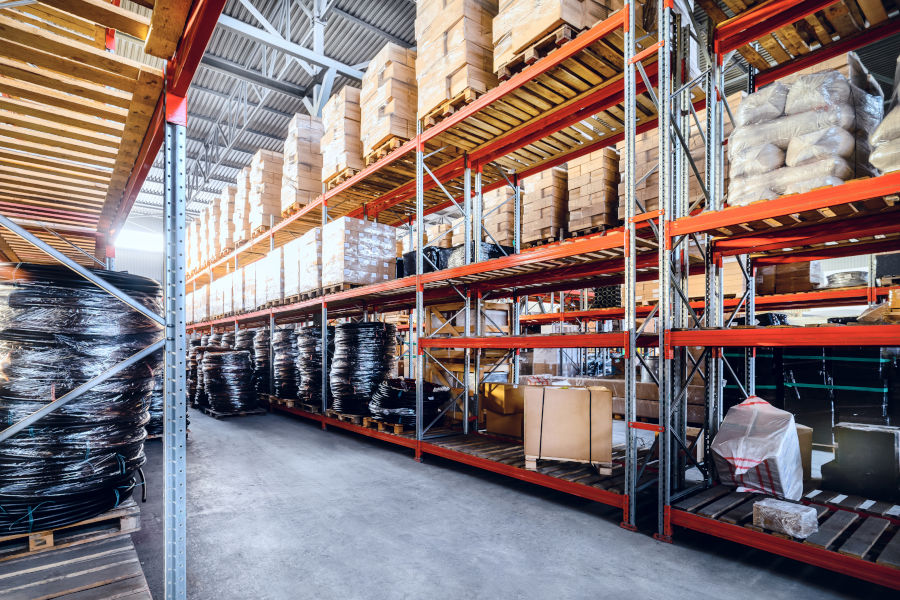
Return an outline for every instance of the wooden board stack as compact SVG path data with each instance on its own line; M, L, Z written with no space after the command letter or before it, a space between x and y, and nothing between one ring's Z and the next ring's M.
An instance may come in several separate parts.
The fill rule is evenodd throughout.
M233 215L234 230L233 235L233 246L236 248L241 244L250 238L249 213L250 168L246 167L238 173L235 198L235 207Z
M493 21L494 73L499 72L501 68L532 45L565 24L577 31L581 31L608 17L612 11L622 7L623 1L604 0L500 0L498 13Z
M553 167L522 180L522 198L523 204L521 242L526 243L540 242L559 238L567 222L567 174L564 167Z
M429 117L440 117L451 112L460 105L498 84L493 71L492 21L498 10L498 0L423 0L416 3L415 33L417 42L416 73L418 92L418 119L430 121Z
M369 164L416 135L416 120L415 115L417 96L415 63L416 52L389 42L369 63L363 78L360 96L361 114L360 132L363 156Z
M619 157L614 148L605 148L572 160L567 163L568 171L568 232L572 234L589 231L594 229L618 225L617 209L618 205Z
M233 215L235 207L235 199L237 190L236 186L228 185L222 191L218 200L219 206L219 219L218 242L219 252L224 252L233 248L233 240L234 226Z
M322 166L322 180L329 188L354 174L363 168L362 147L360 136L360 89L345 85L339 93L333 95L324 105L322 113L323 134L321 140Z
M281 183L283 168L283 153L260 149L253 157L250 168L250 189L248 199L249 208L248 223L251 234L268 228L281 219Z
M493 241L484 234L485 242L509 246L514 246L515 209L513 197L515 193L510 186L506 185L499 188L483 193L483 223L486 230L492 236Z
M320 119L297 113L291 120L288 129L288 135L284 143L280 203L282 216L291 213L312 201L321 193L322 157L320 146L324 128Z

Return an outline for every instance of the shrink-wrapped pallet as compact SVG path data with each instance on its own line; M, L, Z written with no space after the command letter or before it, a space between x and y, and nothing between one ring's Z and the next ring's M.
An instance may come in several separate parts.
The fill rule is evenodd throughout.
M281 183L283 167L283 153L260 149L254 156L251 162L249 183L250 187L248 202L249 209L248 220L251 235L261 229L267 229L281 219Z
M266 256L257 263L257 304L262 305L283 300L284 296L284 252L283 247L278 247L269 251Z
M892 108L882 121L873 132L870 139L872 151L870 159L873 166L883 172L890 172L900 169L900 105L898 105L898 90L900 90L900 56L898 58L894 82L894 89L891 100Z
M222 305L222 314L227 315L232 314L234 310L233 295L233 281L234 273L230 272L220 278L221 284L221 292L223 296Z
M284 214L303 206L314 200L321 193L322 171L322 155L320 146L323 134L323 127L320 119L297 113L291 120L288 127L288 135L283 146L283 164L281 184L281 213Z
M494 243L506 246L514 246L515 210L514 191L508 184L499 188L483 193L483 222L486 233L483 233L483 240L488 243ZM465 234L461 226L453 230L454 240L454 245L464 244Z
M195 322L194 315L194 292L186 292L185 297L185 321L188 325Z
M618 225L618 204L619 154L612 148L605 148L571 160L567 164L568 208L568 233L586 232L592 229Z
M193 314L195 322L203 321L209 317L209 288L208 284L194 290L193 301Z
M232 309L234 313L239 313L245 310L244 301L244 268L239 268L231 274L232 294Z
M328 183L340 175L345 176L353 174L364 167L362 152L360 121L360 89L346 85L325 103L322 113L323 134L321 142L322 164L322 181Z
M522 182L522 242L526 243L558 238L565 228L567 220L567 199L568 191L566 170L562 167L553 167L526 178Z
M363 156L370 157L374 152L393 139L405 141L413 138L416 134L416 116L417 96L415 62L416 52L389 42L369 63L363 77L360 98L361 117L360 130Z
M322 284L322 227L316 227L301 236L298 250L299 268L299 275L298 288L300 293L305 293L314 290L318 290Z
M322 286L361 285L376 283L394 278L395 273L395 231L392 227L374 222L347 217L342 217L326 224L322 229Z
M497 80L493 72L492 19L497 14L498 0L423 0L416 3L415 29L417 45L416 67L418 118L422 119L449 100L460 101L467 95L482 93L496 86Z
M243 295L243 306L245 311L253 311L257 306L257 296L256 273L259 261L249 264L243 267L244 278Z
M249 213L250 167L246 167L239 172L237 179L235 201L235 207L233 216L234 228L232 244L235 248L250 238Z
M576 32L592 26L599 21L607 18L612 11L622 8L624 2L613 0L500 0L497 14L492 23L493 57L493 71L497 72L515 56L564 25L572 27Z
M207 235L208 239L210 260L214 260L218 257L222 249L220 242L219 230L221 217L219 201L215 200L208 205L207 226L208 230Z
M222 191L217 201L219 206L219 214L218 241L217 245L220 253L233 248L233 240L234 226L233 215L235 208L236 186L231 185L227 185Z

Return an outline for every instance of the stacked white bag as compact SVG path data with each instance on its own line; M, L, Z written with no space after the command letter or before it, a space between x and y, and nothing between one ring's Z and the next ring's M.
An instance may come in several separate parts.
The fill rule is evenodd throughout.
M730 182L728 196L729 206L743 205L788 194L805 192L819 187L839 185L849 179L872 174L868 161L869 154L868 137L883 112L880 89L869 77L854 55L850 55L850 79L835 70L802 75L791 83L776 82L755 93L744 97L735 115L737 126L729 139Z
M892 109L874 131L871 137L872 154L870 158L872 165L882 172L888 172L900 169L900 105L898 105L898 95L900 95L900 57L898 57L894 81L894 89L891 100Z

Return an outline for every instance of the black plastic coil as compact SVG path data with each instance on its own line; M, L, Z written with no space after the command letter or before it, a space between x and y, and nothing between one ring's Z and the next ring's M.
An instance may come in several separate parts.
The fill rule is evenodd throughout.
M272 345L273 353L273 371L274 375L273 386L273 393L276 397L286 399L296 399L298 388L298 374L296 360L297 356L296 333L294 329L279 329L274 332Z
M261 395L270 393L269 342L269 334L268 329L260 329L255 332L253 344L254 373L253 376L254 386L257 394Z
M229 348L233 348L235 341L235 333L232 331L226 331L221 334L220 345Z
M329 376L332 396L331 401L333 409L343 413L361 415L369 414L368 406L373 394L391 369L396 341L395 336L396 331L394 325L378 322L338 324L335 333L335 348Z
M321 327L314 326L298 329L296 338L298 353L297 351L296 365L299 376L298 392L297 397L302 402L321 406L322 378L322 350ZM328 364L330 365L333 359L335 346L335 327L327 327L328 343Z
M416 379L396 378L383 381L369 403L369 410L374 417L385 422L396 423L411 427L415 426L416 420ZM435 419L441 409L450 401L450 393L449 388L437 386L429 382L423 382L423 422L426 426Z
M225 414L242 412L257 409L257 398L252 382L252 374L253 368L248 352L240 351L211 351L204 354L202 365L204 387L208 398L209 406L213 411Z

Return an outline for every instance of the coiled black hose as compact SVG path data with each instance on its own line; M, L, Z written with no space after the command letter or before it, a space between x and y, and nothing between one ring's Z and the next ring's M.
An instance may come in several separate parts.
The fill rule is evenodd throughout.
M411 427L415 426L416 418L416 379L398 378L383 381L369 403L369 410L374 417L385 422L396 423ZM431 423L438 414L440 410L450 399L450 393L449 388L437 386L429 382L423 382L423 421L425 425Z
M164 379L163 375L164 367L162 350L154 355L158 367L150 373L153 378L153 385L149 396L148 407L150 419L146 426L147 434L152 436L161 435L164 430Z
M302 402L321 406L322 378L322 350L321 327L314 326L299 329L296 336L297 350L296 365L299 377L297 398ZM327 357L329 366L333 360L335 345L335 327L327 327L328 351Z
M298 377L296 362L297 350L295 329L279 329L274 332L272 347L273 353L272 359L274 376L273 385L273 393L276 397L284 399L297 399Z
M333 410L349 414L368 414L368 405L373 394L390 370L393 362L396 329L393 325L379 322L343 323L336 327L334 354L329 375L332 395L331 401Z
M258 329L255 334L253 344L254 370L253 375L254 387L257 394L261 396L270 393L269 378L270 378L269 357L269 334L268 329Z
M192 404L201 408L206 408L210 406L203 369L203 361L207 353L212 352L221 352L229 350L224 347L216 345L211 346L199 346L192 349L193 355L197 365L197 374L196 393L192 400Z
M0 535L57 527L98 515L130 497L135 485L134 473L144 463L143 444L146 437L149 398L159 357L151 355L37 421L33 426L0 443ZM159 325L128 307L104 291L64 267L52 265L1 264L0 277L0 423L15 423L159 339L163 335ZM100 276L156 312L162 311L160 285L151 280L122 273L95 271Z
M227 331L221 334L220 345L221 345L230 349L234 348L235 338L235 333L232 331Z
M236 332L234 339L234 350L239 351L246 351L250 354L250 358L253 363L254 359L254 338L257 331L250 329L243 329Z
M241 351L211 351L204 354L202 362L204 384L210 408L215 412L227 414L253 410L257 408L257 397L253 388L251 375L253 368L249 357L249 353Z

